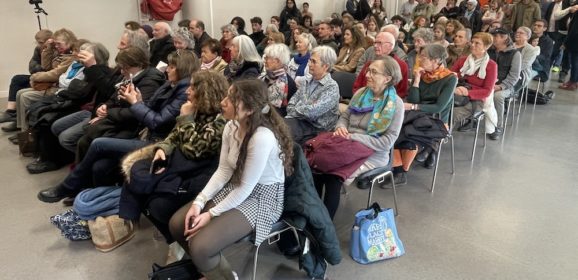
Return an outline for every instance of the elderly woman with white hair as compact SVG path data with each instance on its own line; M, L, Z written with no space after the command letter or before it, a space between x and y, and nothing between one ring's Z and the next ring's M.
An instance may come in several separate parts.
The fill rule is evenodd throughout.
M221 46L221 52L222 50L221 57L228 63L232 62L231 61L231 49L233 42L233 38L237 37L239 35L237 29L234 25L230 24L228 24L223 26L222 25L221 30L222 36L220 40Z
M187 29L189 28L181 27L173 32L173 42L174 46L177 50L177 53L181 51L182 50L194 50L195 44L195 42L192 33Z
M318 173L313 175L314 180L317 191L320 196L324 193L323 200L331 218L333 218L339 205L341 187L352 183L358 175L375 168L387 166L390 152L400 132L404 117L404 107L403 100L396 93L395 85L402 80L402 74L398 63L390 55L374 61L369 65L367 73L367 86L359 89L350 102L347 110L341 113L332 137L342 137L357 142L374 151L358 168L343 173L343 169L352 168L348 165L326 173ZM356 155L350 150L344 150L342 155L350 157Z
M257 78L261 72L262 66L262 61L251 38L246 35L241 35L233 38L230 48L231 61L226 69L225 67L224 76L231 82L240 79Z
M309 70L311 78L306 79L289 102L287 108L287 115L285 120L291 130L294 141L302 145L308 140L314 137L320 132L333 130L337 122L339 115L339 101L340 97L338 85L332 78L329 72L332 68L337 60L337 56L335 52L332 48L325 46L319 46L312 50L311 56L309 60Z
M296 37L297 40L296 47L297 54L293 56L291 60L288 65L288 73L291 78L296 81L297 86L300 86L301 82L311 77L311 74L309 74L309 65L308 65L311 54L310 52L313 48L317 44L315 39L312 34L307 33L304 33Z
M274 44L267 47L264 51L264 65L266 72L261 75L260 79L266 83L268 87L268 93L269 103L275 107L282 116L287 116L286 108L289 100L297 90L294 80L287 74L286 68L290 58L290 49L284 44Z

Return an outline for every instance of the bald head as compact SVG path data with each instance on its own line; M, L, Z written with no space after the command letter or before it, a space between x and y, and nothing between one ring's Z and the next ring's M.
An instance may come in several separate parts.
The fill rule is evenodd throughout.
M168 35L172 35L172 31L170 26L168 23L164 22L158 22L154 24L153 29L153 33L154 39L159 39L163 38Z
M389 55L393 49L395 45L396 40L392 34L388 32L381 32L377 34L374 44L374 46L376 57L381 57Z

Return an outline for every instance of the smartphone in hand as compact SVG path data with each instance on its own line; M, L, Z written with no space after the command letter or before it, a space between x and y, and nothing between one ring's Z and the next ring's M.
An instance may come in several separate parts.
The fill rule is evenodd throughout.
M168 161L159 159L154 161L153 161L150 168L150 174L154 174L161 169L167 167L167 162Z

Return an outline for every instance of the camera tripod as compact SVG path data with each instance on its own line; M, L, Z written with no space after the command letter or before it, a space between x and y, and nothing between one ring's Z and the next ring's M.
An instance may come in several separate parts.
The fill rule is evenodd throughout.
M34 9L34 13L36 14L39 30L42 30L40 15L41 13L45 15L46 16L48 16L48 13L42 8L38 5L43 2L41 1L35 1L31 0L30 3L31 4L35 5Z

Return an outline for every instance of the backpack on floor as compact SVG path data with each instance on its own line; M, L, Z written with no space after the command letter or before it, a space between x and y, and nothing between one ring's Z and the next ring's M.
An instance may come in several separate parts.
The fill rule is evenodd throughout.
M535 99L536 100L536 104L541 105L545 105L549 103L554 97L555 95L553 91L548 91L545 93L538 93L537 99L536 96L536 91L534 90L529 89L527 95L527 102L533 104Z

